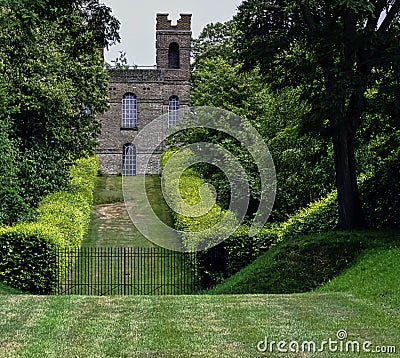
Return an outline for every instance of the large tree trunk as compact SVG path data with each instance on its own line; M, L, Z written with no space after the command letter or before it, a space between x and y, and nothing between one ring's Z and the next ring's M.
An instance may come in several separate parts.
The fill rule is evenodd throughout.
M358 190L355 157L355 131L344 125L336 131L333 137L336 177L336 183L338 195L339 229L347 230L365 228L365 222L360 198Z

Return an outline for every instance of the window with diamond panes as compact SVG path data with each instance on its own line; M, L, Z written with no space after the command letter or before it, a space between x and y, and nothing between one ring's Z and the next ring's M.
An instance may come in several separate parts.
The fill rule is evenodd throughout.
M137 98L135 94L131 93L128 93L123 96L122 105L122 128L136 128L137 126Z

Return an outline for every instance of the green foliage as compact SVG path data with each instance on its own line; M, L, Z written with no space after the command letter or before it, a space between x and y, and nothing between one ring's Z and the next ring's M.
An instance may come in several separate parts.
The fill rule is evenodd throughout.
M18 142L11 137L12 131L12 124L8 114L8 107L6 95L2 79L0 79L0 168L2 168L2 173L0 177L0 224L5 223L11 224L23 220L28 220L30 216L30 211L28 207L25 203L22 197L22 189L18 186L19 174L19 170L18 166L19 160L17 146Z
M83 17L85 23L88 29L93 35L95 41L99 48L108 48L121 40L118 32L120 27L120 23L112 14L112 9L97 0L74 0L74 4L80 11Z
M38 223L32 223L26 224L22 223L12 227L0 229L0 249L1 253L0 268L0 281L7 285L35 294L46 294L52 292L54 286L58 279L56 268L57 261L55 255L56 247L65 247L65 238L56 228L48 224Z
M388 115L389 110L396 113L396 105L385 101L381 98L380 89L381 85L377 85L369 94L370 99L374 104L369 108L369 112L365 114L363 123L358 137L359 145L357 152L357 156L359 167L359 171L367 174L368 178L361 188L361 197L366 215L366 219L369 226L378 228L387 227L400 228L400 209L399 205L400 199L400 184L397 178L400 171L400 123L396 117ZM384 109L387 106L391 107Z
M274 161L277 178L277 193L272 217L273 221L284 221L288 215L311 202L328 194L334 187L333 149L322 137L301 133L302 118L310 108L301 98L299 89L287 89L276 93L263 83L262 77L258 68L242 73L240 63L235 63L215 54L212 56L200 56L193 71L193 88L191 94L191 100L194 105L213 106L229 110L248 120L261 135L267 144ZM245 148L226 135L202 128L178 137L174 143L202 141L219 143L238 159L245 170L249 180L251 194L255 203L259 199L260 189L260 180L254 160ZM214 168L203 165L195 168L217 188L219 202L225 209L229 206L229 192L224 192L229 186L224 176Z
M0 281L10 286L33 293L40 294L51 293L61 277L57 277L57 265L63 267L68 263L56 256L57 250L78 247L87 229L90 219L91 206L93 201L93 193L98 167L97 159L93 158L79 159L71 169L71 178L67 189L47 196L40 202L37 211L36 221L31 223L21 223L14 226L0 229Z
M70 175L71 175L69 184L66 190L54 193L47 196L39 203L36 221L39 223L47 224L55 226L63 235L66 241L64 246L77 247L79 246L90 222L90 214L93 201L93 193L97 175L98 164L95 158L79 159L76 164L71 168Z
M332 232L314 235L302 236L294 236L273 246L251 264L213 289L206 292L213 294L286 293L303 292L311 290L325 283L343 272L343 270L352 265L357 257L366 249L370 248L374 250L393 245L399 245L399 232L375 232L361 231L359 232ZM362 285L357 288L362 290Z
M398 177L400 170L400 152L398 147L391 155L383 160L378 166L373 176L366 180L361 189L361 196L364 206L367 222L371 227L380 228L400 228L400 184Z
M280 240L300 234L315 233L321 233L333 230L337 227L338 218L337 211L337 194L335 190L322 199L311 203L305 208L301 209L293 215L286 221L280 225L277 232L278 240Z
M74 166L70 170L70 179L67 191L72 194L78 197L83 197L86 202L91 206L92 205L94 188L97 176L98 165L98 161L96 157L89 158L83 158L78 160Z
M168 161L172 156L178 149L179 148L173 147L169 147L167 150L162 153L160 160L160 165L161 169L164 169Z
M205 246L212 246L212 244L219 241L236 221L235 216L232 212L222 209L216 202L213 191L206 184L206 180L202 178L193 168L187 168L180 177L173 177L163 170L164 191L168 194L170 202L172 205L172 211L175 221L175 228L180 231L183 231L182 238L183 243L187 249L194 250ZM171 149L164 153L161 160L161 164L163 168L174 153L175 149ZM185 157L189 158L193 153L188 149L180 152L182 161ZM226 220L226 226L222 225L217 228L215 226L220 223L222 219ZM179 188L179 190L174 190L174 188Z
M212 24L206 27L195 43L195 62L193 68L193 86L191 98L193 104L215 106L232 111L249 120L266 141L275 163L277 178L277 192L275 204L270 220L283 223L298 210L331 193L335 186L334 146L326 140L334 131L329 122L329 115L339 112L330 108L336 100L336 90L329 91L327 73L322 73L320 59L324 50L328 58L335 50L336 43L328 48L326 41L318 42L314 36L329 36L329 41L336 41L331 35L331 29L324 28L321 34L310 34L297 6L289 7L273 2L271 7L263 1L253 0L244 2L234 20L225 24ZM398 116L400 112L398 103L399 75L389 65L394 58L386 51L387 59L378 58L384 62L381 72L371 71L371 80L365 94L365 101L356 142L348 144L356 149L357 176L367 174L370 179L359 189L368 225L374 227L398 227L398 204L399 191L396 175L398 164L400 140ZM249 214L256 209L260 183L257 171L245 150L230 138L202 129L179 137L175 143L202 141L212 141L223 145L240 160L249 178L252 200ZM211 166L204 165L195 167L218 191L218 204L227 209L230 196L226 177ZM291 11L300 22L287 24L300 29L283 35L272 24L279 18L282 22ZM336 14L338 26L346 15L347 7L357 12L357 17L369 16L370 12L346 2ZM303 32L313 40L317 41L315 49L306 42L296 39ZM354 83L343 78L348 91ZM316 103L320 100L329 103L322 108ZM396 36L397 30L393 27L388 36ZM341 69L337 69L333 77L337 81ZM327 14L338 5L327 6ZM332 223L337 219L337 215L332 215ZM337 60L332 66L341 66ZM243 72L242 60L246 66ZM354 96L347 103L356 100Z
M194 39L192 46L195 59L194 67L196 67L199 59L214 57L214 56L233 59L233 53L232 38L236 31L234 21L228 21L224 23L219 22L215 23L207 24L201 33L198 39Z
M68 184L70 165L69 161L65 159L63 153L53 147L46 148L39 144L34 144L29 151L25 151L24 154L20 154L21 158L19 164L19 177L17 182L21 187L22 195L26 203L32 208L36 207L41 198L57 190L65 189Z
M9 198L18 198L18 193L29 207L34 208L43 197L55 191L65 189L68 184L70 166L79 158L93 155L101 125L96 116L108 109L108 74L104 69L99 49L118 41L119 22L111 16L111 9L94 0L55 1L51 0L33 1L24 0L16 2L3 0L0 4L0 70L2 74L2 81L0 85L0 121L6 120L9 126L0 129L0 137L11 141L6 145L13 148L14 165L5 165L6 176L13 176L17 173L15 185L23 189L15 194L11 188ZM1 222L21 220L15 214L16 210L8 208L8 215L0 215ZM24 212L24 204L15 199L20 209Z
M303 98L307 98L311 108L309 112L304 115L303 130L332 138L338 195L339 225L343 228L351 229L365 225L356 180L357 175L355 153L357 132L371 107L378 113L384 114L385 120L398 118L399 109L398 100L400 89L399 84L400 55L398 43L400 38L399 15L400 7L392 1L358 2L351 1L313 2L246 0L240 6L235 19L237 31L233 40L235 51L247 68L261 68L265 80L278 88L286 86L300 87ZM371 95L375 90L377 95ZM385 126L379 127L384 130Z
M9 137L8 132L10 127L7 122L0 119L0 167L3 171L0 177L0 227L2 223L6 223L10 224L22 220L28 220L30 216L30 211L28 207L25 203L22 197L22 191L20 187L18 187L18 153L15 147L15 142Z
M88 207L90 211L90 207L86 201L80 200L73 194L65 192L58 192L54 194L51 194L41 201L37 210L37 215L36 222L55 226L66 239L66 243L74 247L79 246L80 243L89 222L90 217L87 217Z

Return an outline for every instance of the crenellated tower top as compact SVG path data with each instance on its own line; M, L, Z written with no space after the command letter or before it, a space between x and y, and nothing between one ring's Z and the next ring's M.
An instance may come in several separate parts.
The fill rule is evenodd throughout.
M192 14L180 14L180 19L178 20L176 25L172 25L172 21L168 19L169 15L170 14L159 14L161 13L157 14L157 19L156 30L159 31L191 31L191 22Z

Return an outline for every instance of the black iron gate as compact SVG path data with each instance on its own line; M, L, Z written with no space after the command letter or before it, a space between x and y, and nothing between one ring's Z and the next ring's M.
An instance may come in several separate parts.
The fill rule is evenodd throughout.
M199 279L196 268L196 253L184 253L158 248L118 248L85 247L73 250L62 250L58 252L58 275L60 282L56 290L57 294L98 295L166 295L189 294L196 292L199 288Z

